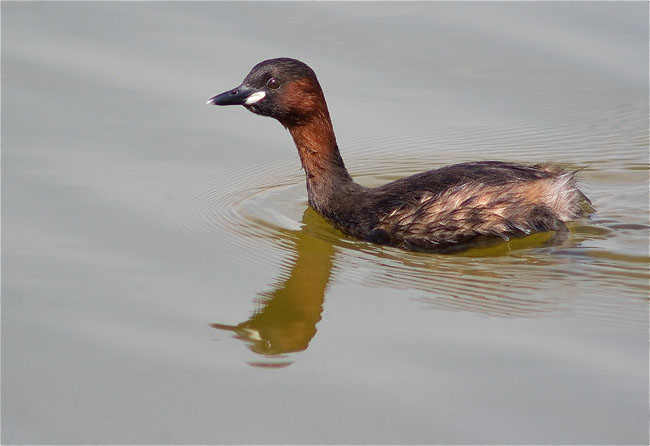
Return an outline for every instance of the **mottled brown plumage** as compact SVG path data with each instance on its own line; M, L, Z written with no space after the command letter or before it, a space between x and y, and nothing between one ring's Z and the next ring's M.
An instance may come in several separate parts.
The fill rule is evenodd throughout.
M590 201L577 187L574 174L555 166L530 166L494 161L457 164L421 173L374 188L368 188L355 183L348 173L339 152L325 99L315 74L306 64L293 59L281 58L264 61L255 66L239 87L211 98L208 103L219 105L241 104L254 113L275 118L291 132L306 174L308 199L311 206L344 232L360 239L417 251L449 251L461 249L483 241L523 236L538 231L566 231L565 222L587 216L593 211Z

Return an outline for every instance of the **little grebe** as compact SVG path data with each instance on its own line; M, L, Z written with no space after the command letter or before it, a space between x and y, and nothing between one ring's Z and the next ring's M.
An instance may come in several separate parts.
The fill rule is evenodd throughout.
M217 105L242 105L253 113L277 119L292 135L305 172L309 204L342 231L363 240L418 251L453 251L485 240L523 236L540 231L567 231L564 222L590 215L593 209L589 200L577 187L574 174L557 167L541 165L530 166L494 161L462 163L428 171L372 188L365 187L355 183L349 174L340 155L323 92L313 70L301 61L288 58L277 58L264 61L253 67L240 86L211 98L207 103Z

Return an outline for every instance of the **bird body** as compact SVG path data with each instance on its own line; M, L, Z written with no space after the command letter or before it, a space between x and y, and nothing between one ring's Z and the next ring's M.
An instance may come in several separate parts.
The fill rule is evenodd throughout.
M240 86L211 98L207 103L218 105L242 105L254 113L275 118L291 133L305 171L309 205L344 232L362 240L418 251L454 251L487 240L507 239L542 231L566 231L565 222L588 216L593 210L590 200L578 189L574 174L556 166L544 165L529 166L497 161L472 162L452 165L420 173L373 188L364 187L356 183L349 174L340 155L324 95L314 72L305 64L294 59L280 58L263 61L254 67Z

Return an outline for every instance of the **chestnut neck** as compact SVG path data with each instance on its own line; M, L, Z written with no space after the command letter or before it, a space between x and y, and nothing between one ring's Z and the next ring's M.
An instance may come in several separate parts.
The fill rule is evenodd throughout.
M323 99L323 104L316 113L311 114L308 119L303 119L297 122L293 122L286 126L292 136L300 157L301 163L306 175L307 188L310 205L320 212L327 215L327 208L339 193L346 193L356 185L347 171L339 151L328 110Z

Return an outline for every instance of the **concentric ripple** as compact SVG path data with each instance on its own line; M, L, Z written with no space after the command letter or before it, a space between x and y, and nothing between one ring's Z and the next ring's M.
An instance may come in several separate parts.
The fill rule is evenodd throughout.
M287 159L247 166L224 173L218 166L188 181L176 195L177 199L168 203L167 211L169 218L184 230L198 235L214 245L220 253L227 252L229 256L251 263L256 261L255 253L261 244L272 245L272 240L284 230L296 230L300 228L300 219L306 203L306 195L301 181L302 175L297 169L291 174L289 165L297 166Z

